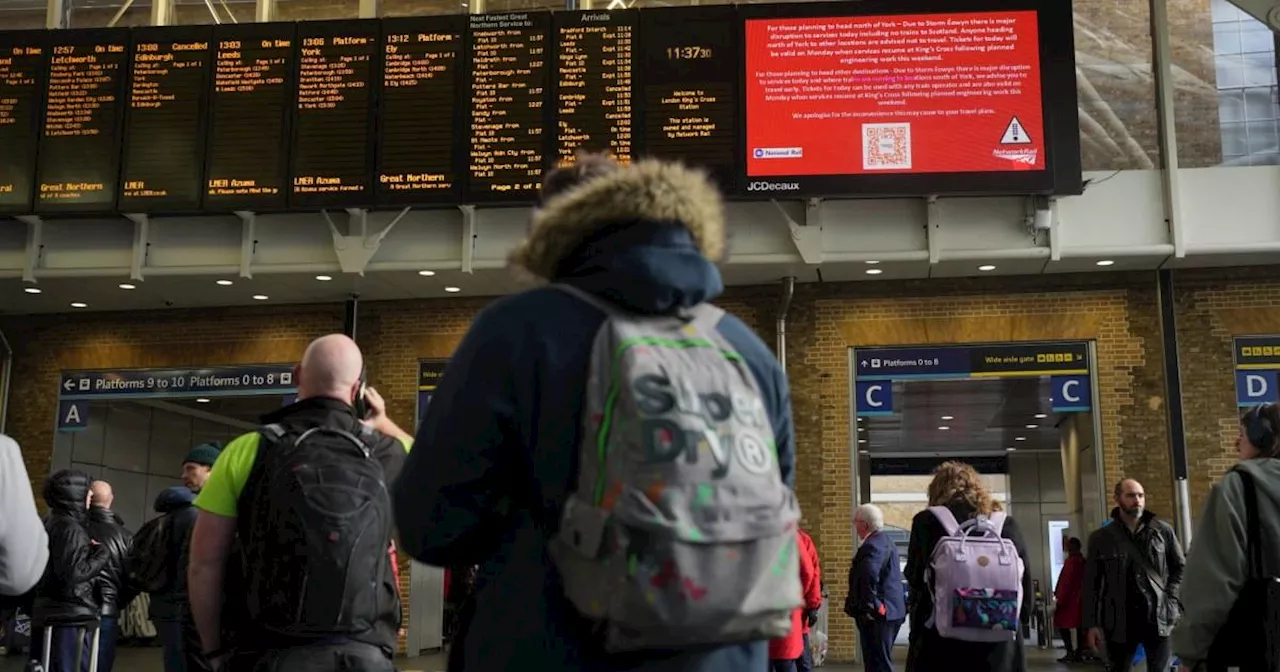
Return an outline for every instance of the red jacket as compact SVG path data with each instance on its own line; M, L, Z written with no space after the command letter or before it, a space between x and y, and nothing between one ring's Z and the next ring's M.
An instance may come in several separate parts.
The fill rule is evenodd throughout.
M1072 629L1081 627L1081 607L1085 560L1082 554L1071 554L1065 559L1054 593L1057 604L1054 620L1057 628Z
M816 547L808 534L799 529L797 536L797 547L800 564L800 575L804 604L804 608L795 610L792 615L792 628L788 636L771 640L769 646L770 660L794 660L803 654L803 635L808 632L808 627L803 622L802 614L805 609L818 609L822 606L821 585L821 577Z

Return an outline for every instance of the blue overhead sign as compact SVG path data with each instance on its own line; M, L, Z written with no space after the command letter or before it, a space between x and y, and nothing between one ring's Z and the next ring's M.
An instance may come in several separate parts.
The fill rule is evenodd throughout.
M430 402L435 391L442 380L448 361L444 359L419 360L418 383L417 423L418 427L425 419Z
M59 401L157 398L205 397L220 396L286 395L295 392L294 368L293 364L274 364L219 367L82 371L62 372L59 385Z
M893 415L892 381L858 381L856 385L856 411L859 416Z
M72 432L86 430L88 423L88 401L84 400L77 401L59 401L57 430L61 432Z
M1028 377L1050 375L1088 375L1090 371L1087 343L1014 344L904 348L856 348L855 376L858 381L997 377Z
M1089 376L1085 375L1051 376L1051 403L1052 411L1056 413L1089 411L1091 407L1091 388Z
M1255 336L1235 338L1233 345L1237 407L1247 407L1265 403L1273 403L1280 399L1277 383L1280 376L1280 336Z

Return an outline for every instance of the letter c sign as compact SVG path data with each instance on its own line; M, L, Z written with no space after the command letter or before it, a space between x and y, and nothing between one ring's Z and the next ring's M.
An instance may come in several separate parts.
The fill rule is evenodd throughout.
M1073 375L1069 376L1051 376L1051 385L1052 395L1051 404L1053 412L1076 412L1087 411L1091 409L1091 386L1089 376L1085 375Z
M891 415L893 412L892 381L886 380L866 381L856 383L856 413L861 416L880 415Z

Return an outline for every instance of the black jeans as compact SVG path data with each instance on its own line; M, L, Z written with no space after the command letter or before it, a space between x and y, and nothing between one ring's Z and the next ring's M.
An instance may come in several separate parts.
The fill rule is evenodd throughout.
M858 621L856 624L863 656L863 665L866 672L893 672L892 653L898 633L904 621L898 621Z
M1130 672L1133 666L1133 659L1139 645L1144 647L1146 670L1164 672L1169 669L1172 655L1169 638L1158 636L1153 626L1140 630L1130 628L1127 642L1118 642L1108 641L1106 645L1108 659L1107 668L1109 672Z
M317 672L394 672L393 660L380 648L362 643L342 643L344 644L302 646L259 653L237 653L227 664L227 672L292 672L296 671Z

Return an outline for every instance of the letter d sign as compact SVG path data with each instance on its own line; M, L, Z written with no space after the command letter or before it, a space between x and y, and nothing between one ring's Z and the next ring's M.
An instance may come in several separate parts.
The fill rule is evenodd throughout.
M1277 372L1262 370L1236 371L1237 405L1241 407L1276 401L1277 395Z
M879 416L892 415L893 411L892 394L892 381L885 380L881 381L869 381L856 383L856 411L859 416Z

